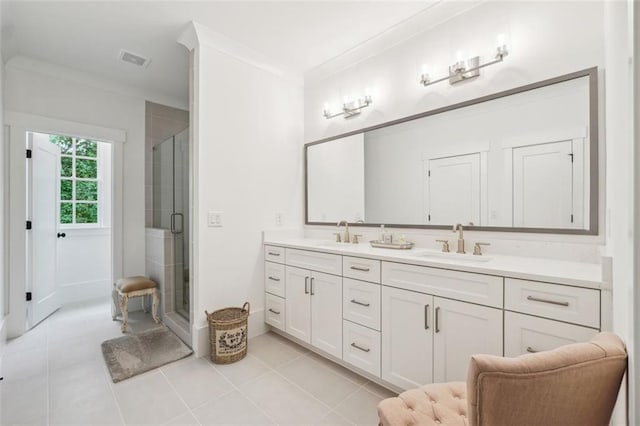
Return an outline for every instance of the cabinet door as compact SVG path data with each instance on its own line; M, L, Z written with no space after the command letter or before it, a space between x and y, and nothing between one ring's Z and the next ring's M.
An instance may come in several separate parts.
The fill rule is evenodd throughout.
M311 344L316 347L338 358L342 358L342 277L316 272L312 272L310 276L311 316Z
M435 297L434 322L434 382L462 381L466 380L468 365L471 356L477 354L488 354L502 356L503 352L503 310L446 299Z
M599 330L541 318L510 312L505 312L505 356L513 357L528 353L532 353L554 349L561 346L574 343L589 341Z
M286 315L285 313L286 332L295 337L310 344L311 330L310 299L310 273L306 270L287 266L286 269L285 279L287 283L285 291L286 297Z
M433 382L432 358L433 350L433 296L384 286L382 290L382 378L387 381L403 389L409 389Z

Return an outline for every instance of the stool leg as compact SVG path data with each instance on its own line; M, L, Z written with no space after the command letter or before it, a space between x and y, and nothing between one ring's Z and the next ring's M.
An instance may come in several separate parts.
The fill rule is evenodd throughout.
M120 304L122 312L123 317L122 328L121 326L122 333L126 333L126 331L128 323L128 296L124 293L121 298Z
M119 314L118 310L119 310L120 301L118 299L118 294L117 292L115 283L114 283L112 291L112 304L111 308L112 320L115 321L118 314Z
M155 288L152 294L153 301L152 308L152 316L155 323L159 323L160 321L158 315L158 309L159 301L158 290L156 289Z

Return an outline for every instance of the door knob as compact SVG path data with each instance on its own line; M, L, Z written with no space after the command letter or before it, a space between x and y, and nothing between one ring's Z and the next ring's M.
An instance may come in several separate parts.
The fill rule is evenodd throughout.
M58 232L57 235L58 238L64 238L66 237L66 233L62 232Z

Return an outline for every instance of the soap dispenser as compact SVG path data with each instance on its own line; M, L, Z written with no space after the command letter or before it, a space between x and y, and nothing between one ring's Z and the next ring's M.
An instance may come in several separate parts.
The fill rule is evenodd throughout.
M384 225L381 225L380 241L387 244L391 244L392 242L392 235L388 232L385 230Z

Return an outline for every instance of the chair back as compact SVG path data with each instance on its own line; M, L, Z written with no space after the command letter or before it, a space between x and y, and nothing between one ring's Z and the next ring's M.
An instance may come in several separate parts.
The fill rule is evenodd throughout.
M514 358L505 358L487 355L477 355L472 357L468 371L467 392L469 424L487 426L517 425L521 426L534 425L607 425L610 420L621 382L627 367L627 355L624 344L614 333L599 333L590 342L567 345L550 351L524 355Z

